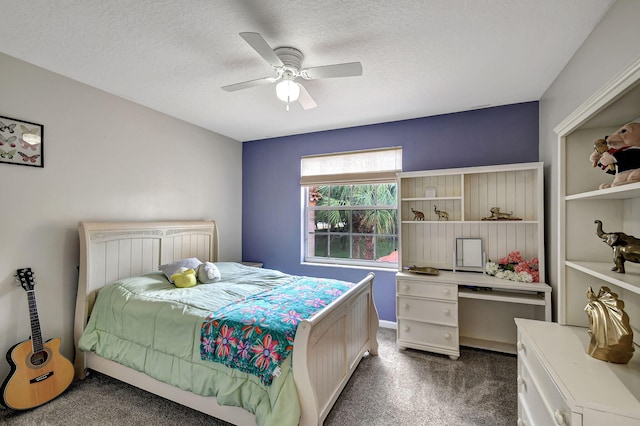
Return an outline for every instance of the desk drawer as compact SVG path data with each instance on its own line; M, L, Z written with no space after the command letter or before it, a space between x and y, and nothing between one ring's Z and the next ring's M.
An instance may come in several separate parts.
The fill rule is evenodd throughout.
M423 321L452 326L457 326L457 303L454 301L444 301L429 299L424 299L402 296L398 296L397 301L397 313L398 317Z
M403 295L423 297L446 300L457 300L457 285L452 284L436 283L397 279L397 295Z
M398 319L398 341L423 345L440 347L458 351L459 347L458 331L457 327L446 326L403 319Z
M518 347L518 385L519 403L524 404L534 424L565 425L571 425L571 411L561 394L534 353L527 339L519 334Z

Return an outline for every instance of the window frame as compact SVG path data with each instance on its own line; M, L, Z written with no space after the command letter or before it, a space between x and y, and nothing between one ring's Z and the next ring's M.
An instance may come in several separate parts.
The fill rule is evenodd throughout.
M302 263L352 267L358 267L375 268L389 270L397 270L398 262L382 262L375 260L382 256L374 254L374 260L358 259L353 259L353 237L372 237L374 241L374 251L377 247L376 238L391 238L397 252L399 243L398 190L397 180L383 180L376 179L371 181L343 182L301 186L302 206L302 230L303 234L302 243ZM350 222L348 232L337 232L329 230L319 235L327 236L327 256L309 256L310 237L318 234L316 230L311 228L310 215L312 211L337 211L335 210L345 211L374 210L395 210L395 217L394 232L389 234L378 233L375 225L370 233L354 232ZM377 195L375 204L367 205L342 205L314 206L310 205L309 189L313 187L324 186L331 188L337 186L350 186L367 185L380 185L382 184L393 184L395 188L396 199L394 204L377 204ZM349 257L330 257L331 236L347 236L349 243Z

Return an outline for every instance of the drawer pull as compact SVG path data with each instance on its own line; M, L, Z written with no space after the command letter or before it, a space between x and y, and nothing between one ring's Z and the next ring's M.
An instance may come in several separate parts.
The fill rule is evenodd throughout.
M444 338L447 340L451 340L452 337L450 333L444 333Z
M450 295L451 293L450 289L446 288L448 289L444 289L443 292L446 295Z
M518 418L517 423L518 426L526 426L526 424L522 418Z
M523 352L525 348L523 343L521 341L517 341L517 351L519 352Z
M403 309L409 309L410 305L407 303L405 303L403 307L405 308Z
M521 376L518 376L517 379L517 383L519 388L522 387L524 391L525 389L526 391L526 383L525 379Z
M554 412L554 419L557 425L566 425L565 421L564 416L560 411L561 410L557 409Z
M410 328L409 326L405 326L404 329L405 332L407 332L411 329Z
M445 309L444 307L443 312L445 316L450 316L451 314L451 313L450 309L446 308Z
M410 286L405 284L406 285L402 285L404 286L402 287L404 291L408 291L410 288Z

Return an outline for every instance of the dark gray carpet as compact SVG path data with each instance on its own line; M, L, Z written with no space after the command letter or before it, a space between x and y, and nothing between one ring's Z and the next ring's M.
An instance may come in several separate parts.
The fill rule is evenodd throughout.
M331 426L390 425L515 425L517 420L516 356L463 348L460 359L453 361L445 356L411 350L397 351L395 330L381 329L379 333L379 356L370 356L363 360L324 423ZM195 425L224 426L228 424L100 374L93 373L85 381L75 381L65 393L50 403L32 410L17 412L0 409L0 423L11 425L49 425L53 426L92 425Z

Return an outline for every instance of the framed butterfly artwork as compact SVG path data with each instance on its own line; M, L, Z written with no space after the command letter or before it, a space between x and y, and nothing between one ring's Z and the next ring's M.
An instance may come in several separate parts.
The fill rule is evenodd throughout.
M4 163L37 167L43 167L44 164L43 160L44 126L39 124L2 116L0 116L0 163Z

